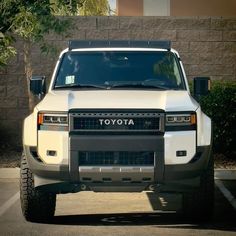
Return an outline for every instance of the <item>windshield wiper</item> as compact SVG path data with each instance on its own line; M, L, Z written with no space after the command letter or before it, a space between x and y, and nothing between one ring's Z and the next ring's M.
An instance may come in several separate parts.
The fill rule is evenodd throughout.
M59 85L54 87L57 89L62 89L66 88L64 89L71 88L93 88L106 89L106 86L97 85L93 84L70 84L68 85Z
M147 84L143 83L117 83L113 84L107 87L110 88L153 88L163 90L169 89L168 88L160 86Z
M153 88L163 90L169 89L168 88L160 86L154 85L146 84L143 82L141 83L116 83L109 85L104 86L100 85L90 84L75 84L61 85L55 86L55 89L62 89L79 88L94 88L103 89L120 88Z

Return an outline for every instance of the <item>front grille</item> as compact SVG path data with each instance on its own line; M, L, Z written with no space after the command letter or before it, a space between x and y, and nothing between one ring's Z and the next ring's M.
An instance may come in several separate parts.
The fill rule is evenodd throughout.
M96 131L100 132L118 131L124 132L131 131L129 132L138 131L136 132L143 131L161 131L161 118L164 114L144 112L140 113L137 112L133 113L119 113L113 112L109 113L99 112L95 113L91 113L85 112L87 113L70 113L70 127L71 131L89 131L87 132Z
M159 128L159 118L131 118L133 119L125 118L124 119L118 118L96 118L81 118L77 117L75 118L74 119L74 127L72 127L76 130L158 130Z
M124 152L126 151L116 152L109 151L107 152L99 151L97 152L79 152L79 165L82 166L130 166L128 165L145 166L154 165L154 153L152 152Z

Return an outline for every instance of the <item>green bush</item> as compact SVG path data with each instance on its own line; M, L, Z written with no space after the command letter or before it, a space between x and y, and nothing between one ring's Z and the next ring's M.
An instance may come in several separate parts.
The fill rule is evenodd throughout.
M213 125L213 151L223 153L226 155L235 152L235 148L236 140L235 141L236 133L235 128L236 106L236 82L234 81L229 82L223 81L214 81L211 85L211 89L210 94L200 99L200 103L203 111L212 119Z

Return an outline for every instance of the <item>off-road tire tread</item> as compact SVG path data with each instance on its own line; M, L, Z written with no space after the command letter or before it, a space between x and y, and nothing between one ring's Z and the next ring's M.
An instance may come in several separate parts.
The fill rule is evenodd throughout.
M37 190L34 187L34 180L33 175L28 166L28 164L24 153L23 152L21 160L20 177L20 196L22 213L27 221L38 222L47 222L51 220L54 215L56 206L56 194L52 193L49 193Z

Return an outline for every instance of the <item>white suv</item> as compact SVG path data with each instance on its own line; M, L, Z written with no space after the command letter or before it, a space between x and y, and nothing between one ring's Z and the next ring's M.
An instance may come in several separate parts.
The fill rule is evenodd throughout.
M45 95L41 102L36 106L32 114L24 120L23 140L24 150L21 163L21 204L23 214L28 221L47 221L54 215L56 200L56 194L84 191L107 192L135 192L146 191L183 193L183 214L196 219L208 218L212 212L214 200L214 178L213 161L211 153L211 120L202 111L196 100L191 96L183 66L178 53L171 46L170 41L70 41L68 48L61 53L52 76L51 83L47 93L45 87L45 77L41 76L31 77L31 91L36 95ZM209 78L200 77L194 79L194 98L208 93Z

